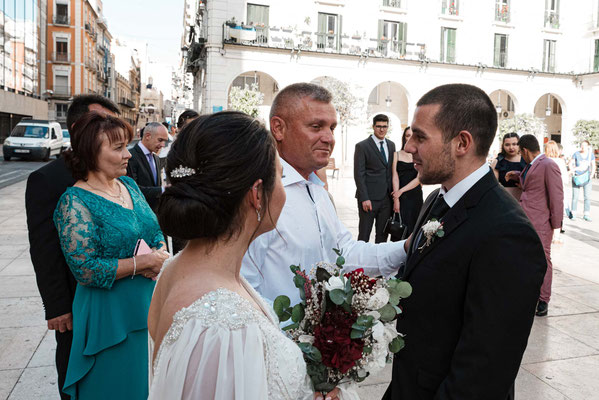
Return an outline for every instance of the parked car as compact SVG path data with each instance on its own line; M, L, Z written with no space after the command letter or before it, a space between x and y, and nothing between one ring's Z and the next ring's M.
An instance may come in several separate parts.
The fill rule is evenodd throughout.
M71 149L71 142L70 135L68 129L62 129L63 140L62 151L63 151Z
M63 146L63 136L61 127L59 123L54 121L26 119L19 122L13 129L9 137L4 140L3 147L3 156L6 161L10 161L12 157L26 158L31 159L42 159L46 161L53 155L59 157Z

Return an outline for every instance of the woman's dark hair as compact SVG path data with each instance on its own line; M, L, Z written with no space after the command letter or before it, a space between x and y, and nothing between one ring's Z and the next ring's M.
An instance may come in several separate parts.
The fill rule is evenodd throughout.
M98 165L98 159L105 134L111 144L119 140L124 140L127 144L132 140L133 134L133 129L127 122L119 118L94 112L89 112L77 120L72 127L71 145L72 149L64 153L66 165L70 170L75 180L85 180L90 171L97 171Z
M402 136L402 143L401 150L403 150L407 141L406 136L407 131L411 129L410 125L409 127L408 125L404 130Z
M244 210L243 201L253 184L261 178L263 182L263 197L262 210L268 213L268 206L275 184L276 175L275 162L277 155L273 138L269 132L261 122L241 112L226 111L200 117L185 125L173 143L167 157L166 171L171 183L161 196L158 208L158 219L163 232L170 236L188 240L201 238L213 242L219 238L230 239L233 235L241 230ZM183 167L193 170L181 177L179 173Z
M199 117L199 114L195 111L190 109L186 109L183 113L179 115L177 122L177 127L178 129L182 129L184 127L188 120L193 119Z
M504 146L506 139L513 138L519 139L519 135L515 132L512 132L505 134L502 139L501 148L500 153L499 151L498 157L500 156L504 158L505 158L506 154L504 148Z

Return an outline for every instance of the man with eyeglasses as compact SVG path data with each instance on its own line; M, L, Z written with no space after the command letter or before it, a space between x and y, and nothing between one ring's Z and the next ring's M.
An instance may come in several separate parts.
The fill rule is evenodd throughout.
M392 211L392 203L390 195L392 191L392 162L395 151L395 143L385 138L389 127L389 118L383 114L377 114L373 119L373 125L374 135L356 144L354 156L354 177L357 189L356 196L358 200L359 220L359 229L358 240L369 242L372 227L375 220L375 243L387 242L387 236L384 232L384 226Z

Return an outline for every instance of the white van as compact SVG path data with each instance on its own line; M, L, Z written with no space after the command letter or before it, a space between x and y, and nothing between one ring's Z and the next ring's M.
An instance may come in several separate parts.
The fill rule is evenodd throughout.
M20 121L14 128L8 138L6 138L3 144L3 152L4 160L9 161L13 157L33 159L42 159L46 162L52 155L60 156L63 146L63 136L61 127L59 123L54 121L26 119Z

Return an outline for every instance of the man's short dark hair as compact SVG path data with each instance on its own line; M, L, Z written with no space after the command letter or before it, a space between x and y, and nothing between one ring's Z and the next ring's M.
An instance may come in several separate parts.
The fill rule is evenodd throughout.
M494 139L497 128L497 112L492 102L486 93L478 87L465 84L448 84L434 88L423 96L417 103L417 107L428 105L439 105L440 108L435 117L435 124L443 132L445 144L457 136L460 131L468 131L472 135L475 145L475 155L485 158Z
M313 83L299 82L287 86L278 93L274 99L271 108L269 118L273 118L275 116L282 116L283 112L291 105L296 108L300 100L305 97L308 97L314 100L325 103L331 103L333 99L332 94L324 87Z
M179 115L177 123L177 127L178 129L182 129L188 121L196 118L200 115L195 111L191 109L186 109L183 113Z
M103 107L118 115L121 113L117 105L109 99L103 96L96 94L85 94L83 95L79 95L74 97L67 111L67 128L71 134L73 124L84 115L89 112L89 105L94 104L98 104Z
M377 122L385 122L388 124L389 122L389 117L383 114L378 114L373 117L373 126L376 125Z
M521 148L526 149L531 152L533 153L540 152L540 146L539 142L535 136L531 134L526 134L519 138L518 146Z

